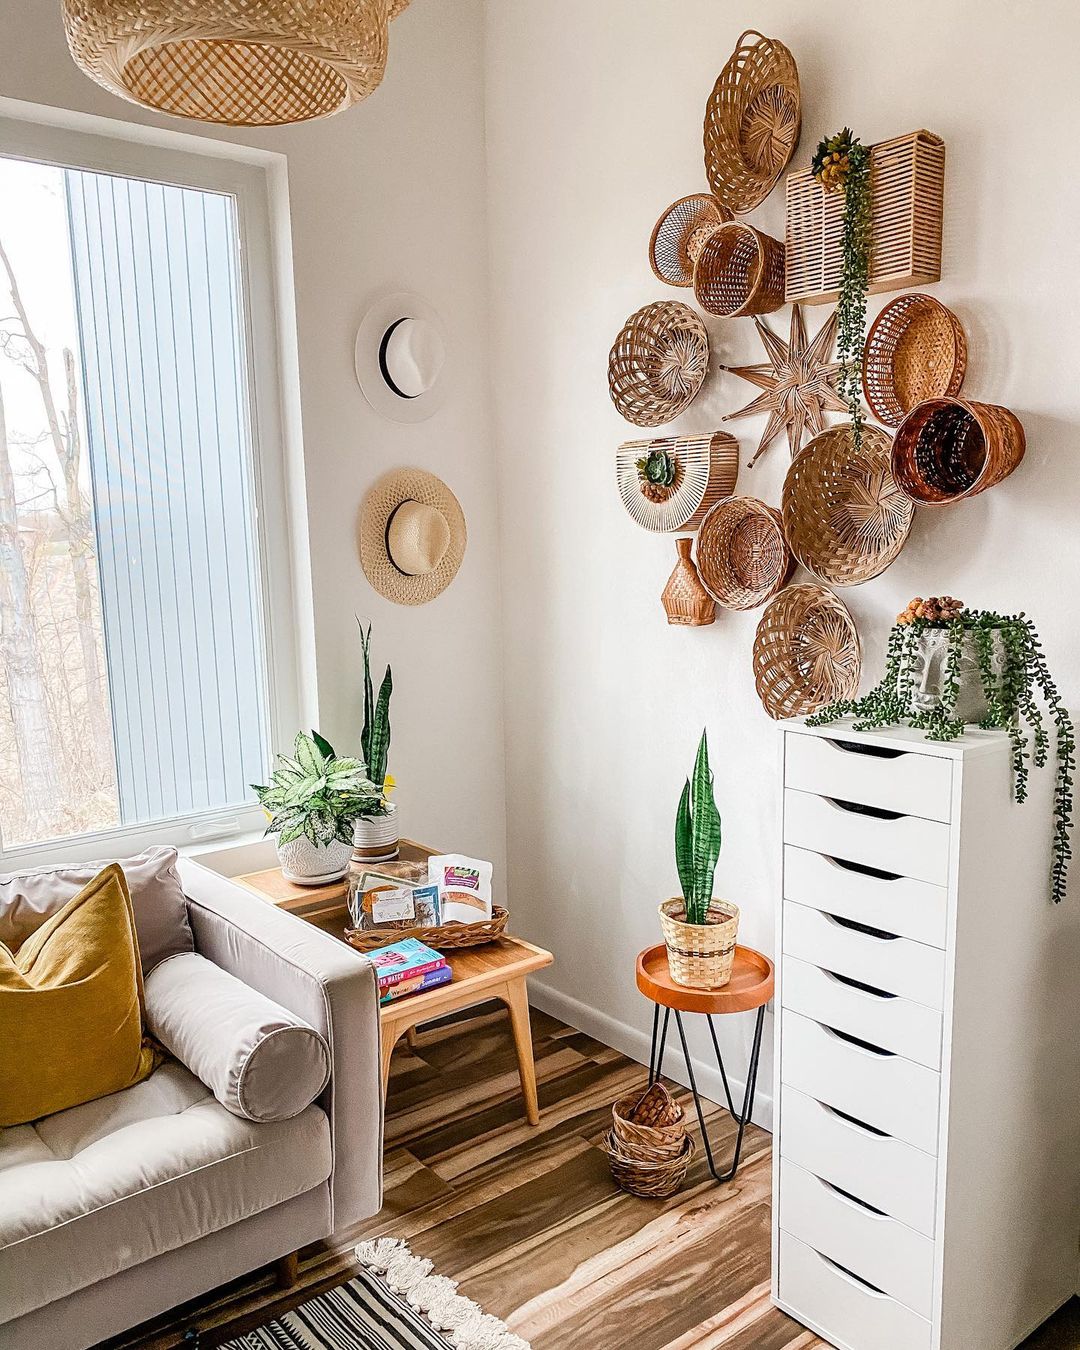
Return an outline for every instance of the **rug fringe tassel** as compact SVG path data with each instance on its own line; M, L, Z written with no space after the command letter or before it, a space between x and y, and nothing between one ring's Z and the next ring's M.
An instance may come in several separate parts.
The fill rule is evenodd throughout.
M531 1350L529 1343L510 1331L501 1320L485 1312L474 1302L459 1294L455 1280L432 1273L433 1265L430 1260L414 1256L405 1242L391 1237L359 1243L355 1250L356 1257L363 1266L383 1277L389 1288L403 1297L409 1305L426 1316L436 1330L445 1332L454 1350Z

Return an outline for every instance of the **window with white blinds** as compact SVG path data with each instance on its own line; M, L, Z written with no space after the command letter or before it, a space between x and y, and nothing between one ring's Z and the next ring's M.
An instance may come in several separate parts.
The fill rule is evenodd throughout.
M278 371L258 368L258 354L276 350L271 334L253 334L252 325L273 321L269 304L253 305L248 269L270 235L266 195L248 165L236 166L238 190L228 191L230 165L214 161L202 174L193 156L144 152L140 161L160 162L161 177L100 169L114 154L88 154L83 164L7 153L0 133L0 662L0 850L4 857L115 831L182 842L245 829L259 820L249 785L264 779L290 685L273 674L282 657L282 632L271 633L274 578L259 520L269 464L279 493L282 456L254 394L273 400Z

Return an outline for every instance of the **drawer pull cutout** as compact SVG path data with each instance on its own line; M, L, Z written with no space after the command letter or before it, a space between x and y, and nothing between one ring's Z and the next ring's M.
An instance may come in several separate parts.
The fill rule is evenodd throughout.
M851 1045L864 1053L881 1058L896 1058L895 1052L885 1050L855 1036L820 1023L827 1034Z
M846 1112L818 1101L818 1104L823 1110L836 1117L849 1127L875 1137L884 1138L890 1137L886 1131L862 1121Z
M848 1204L879 1218L889 1218L886 1212L858 1198L846 1191L822 1178L815 1178L820 1185Z
M890 941L898 940L897 935L841 916L826 914L825 918L833 924L862 934L877 940Z
M857 863L823 854L822 856L833 866L884 881L896 881L901 879L901 874L887 871L864 864Z
M849 977L841 975L831 971L823 970L824 974L831 980L875 998L891 1000L899 997L895 993L891 993Z
M850 1271L833 1260L821 1253L817 1253L821 1260L831 1267L843 1278L847 1280L866 1293L878 1298L888 1298L884 1291Z
M904 813L848 801L839 798L828 797L824 798L835 808L850 813L869 816L878 819L892 821L905 818Z
M863 744L842 740L823 738L832 747L843 752L885 759L894 759L902 756L908 752L893 748Z

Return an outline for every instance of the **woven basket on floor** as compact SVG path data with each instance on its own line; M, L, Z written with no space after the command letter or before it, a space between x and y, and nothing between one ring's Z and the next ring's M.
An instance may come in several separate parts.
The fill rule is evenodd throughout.
M774 720L804 715L833 701L852 698L857 694L861 673L861 655L858 634L849 612L840 600L824 587L812 583L787 587L769 603L759 623L754 641L753 658L756 689L766 711Z
M694 531L713 504L734 492L739 470L739 447L736 438L726 432L715 432L710 435L665 437L630 441L621 444L617 452L616 469L620 495L626 509L637 523L646 529L657 532ZM643 491L644 485L637 469L637 462L660 450L665 451L675 463L676 477L671 487L660 492L661 500L651 500Z
M703 137L706 175L714 193L737 214L747 213L763 202L789 162L799 140L801 124L801 99L797 65L786 45L749 29L740 36L735 50L718 78L706 106Z
M1023 459L1026 443L1024 429L1013 413L1004 407L953 398L940 398L920 403L903 421L895 434L892 453L892 472L901 489L918 504L944 505L979 493L1006 479Z
M613 1123L612 1133L621 1150L649 1161L660 1161L677 1157L685 1147L686 1130L683 1111L661 1084L656 1084L644 1094L638 1089L619 1098L612 1106ZM659 1091L667 1099L661 1104L666 1124L647 1124L651 1102L647 1102L645 1112L637 1110L645 1098L654 1098Z
M666 583L661 596L661 602L666 614L668 624L679 626L707 626L715 621L715 604L712 597L702 584L691 556L692 540L689 536L676 538L677 558L676 564Z
M705 588L717 603L731 610L747 610L763 604L781 589L793 569L794 560L785 538L779 511L752 497L738 496L721 501L708 512L699 529L697 549L698 572Z
M774 311L784 304L784 245L741 221L718 226L704 241L694 267L693 281L695 297L703 309L712 314L725 317L766 314Z
M360 951L371 951L412 937L440 952L482 945L498 940L505 930L508 922L508 910L495 904L491 920L476 923L429 926L402 926L387 925L376 929L347 929L344 934L347 941Z
M870 408L880 421L895 428L916 405L929 399L956 396L962 386L967 364L967 346L964 331L956 315L934 297L916 292L902 295L888 304L877 317L866 340L862 363L863 390Z
M712 989L723 987L730 980L734 959L740 911L734 904L714 898L709 905L709 917L714 921L704 924L685 923L685 903L681 896L664 901L659 907L660 922L667 950L669 971L674 982L686 987Z
M665 1198L675 1194L683 1183L696 1146L691 1135L686 1135L681 1153L670 1159L656 1160L643 1159L613 1136L613 1131L609 1131L603 1138L600 1146L607 1155L613 1179L620 1188L632 1194L645 1198Z
M697 193L680 198L669 206L655 224L650 240L649 255L652 270L659 280L678 287L690 287L693 283L693 267L705 239L720 225L734 219L733 214L719 199L709 193Z
M789 466L783 490L783 529L792 551L801 564L820 579L838 586L858 585L880 574L895 560L907 540L914 514L913 502L897 485L890 466L891 444L888 434L871 424L863 427L860 450L855 453L850 422L832 427L811 440Z
M623 417L636 425L650 427L668 422L685 410L700 391L708 369L710 354L708 333L700 317L686 305L675 300L649 304L632 314L618 335L609 355L608 378L610 397Z
M382 81L387 57L388 0L247 0L245 4L222 0L63 0L62 11L71 57L89 77L119 97L156 110L201 121L238 126L280 125L331 115L367 97Z

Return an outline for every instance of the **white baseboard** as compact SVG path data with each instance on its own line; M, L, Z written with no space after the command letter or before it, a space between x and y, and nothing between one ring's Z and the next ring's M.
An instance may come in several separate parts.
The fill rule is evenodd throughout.
M620 1021L531 977L528 983L530 1002L543 1011L589 1035L643 1065L649 1064L650 1034ZM699 1089L704 1096L715 1102L724 1101L722 1081L717 1067L694 1057L692 1061L694 1074ZM689 1088L681 1050L670 1031L664 1062L664 1075ZM759 1078L752 1120L771 1133L773 1122L773 1102L771 1093L761 1083ZM745 1085L744 1080L729 1072L729 1082L737 1108L741 1106ZM770 1017L767 1013L765 1036L769 1035Z

